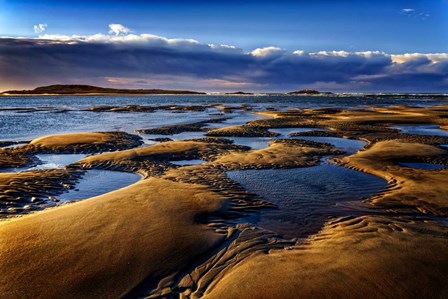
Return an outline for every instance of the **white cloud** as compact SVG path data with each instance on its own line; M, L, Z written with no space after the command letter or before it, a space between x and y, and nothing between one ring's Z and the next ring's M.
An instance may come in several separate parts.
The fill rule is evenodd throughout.
M303 50L296 50L292 53L295 55L301 56L305 55L305 51Z
M385 52L379 51L364 51L360 52L354 52L354 54L368 58L370 58L374 56L385 56L386 54Z
M64 42L75 41L79 39L80 37L81 36L73 35L72 36L57 34L42 34L44 35L40 35L38 39L51 40Z
M126 34L130 33L130 29L120 24L109 24L109 32L110 34L114 34L117 36L119 36L121 34Z
M156 42L160 43L171 44L170 45L183 43L190 44L195 44L199 45L200 43L193 39L172 39L159 36L151 34L132 34L112 35L108 35L100 33L96 33L98 34L82 36L78 35L62 35L58 34L50 35L46 34L39 36L39 39L53 40L58 41L88 42L105 43L133 43Z
M406 63L410 61L419 59L424 58L428 59L431 63L436 64L434 63L448 62L448 53L431 53L427 54L423 53L407 53L403 54L394 54L390 55L392 62L396 63L397 64L401 64Z
M236 47L232 45L223 44L219 45L212 44L208 44L209 47L213 49L221 49L219 48L226 49L236 49Z
M349 52L343 51L320 51L318 52L313 52L309 54L310 56L325 57L333 56L336 57L347 57L351 54Z
M36 24L38 25L34 25L34 32L37 33L41 33L45 31L48 26L46 25L48 24Z
M409 17L416 18L418 18L422 20L425 20L430 17L430 14L426 13L427 12L422 12L412 8L405 8L400 10L400 14L405 15Z
M217 52L238 54L243 53L243 50L232 45L223 44L219 45L211 44L204 44L194 39L174 38L169 38L152 34L145 33L141 34L132 34L134 33L116 35L114 34L108 34L99 33L91 35L72 35L50 34L43 34L38 36L37 40L41 40L46 42L71 44L82 43L125 44L146 47L165 47L183 49L194 49L197 51L206 51L211 50Z
M250 52L251 55L257 57L264 57L269 56L275 54L279 54L284 51L280 48L271 46L270 47L258 48Z

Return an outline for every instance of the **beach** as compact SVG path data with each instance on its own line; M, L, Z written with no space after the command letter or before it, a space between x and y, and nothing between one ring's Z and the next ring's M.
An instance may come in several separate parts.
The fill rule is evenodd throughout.
M240 298L444 298L448 296L448 146L448 102L439 98L350 98L287 96L187 96L80 97L31 97L26 104L21 97L4 97L0 118L4 123L0 154L0 298ZM89 181L90 197L76 196L93 170L100 172L105 178L103 187ZM120 175L136 175L127 183L119 185ZM315 170L316 179L304 180L310 174L302 170ZM43 154L60 160L43 163ZM65 194L75 194L76 201L63 198Z

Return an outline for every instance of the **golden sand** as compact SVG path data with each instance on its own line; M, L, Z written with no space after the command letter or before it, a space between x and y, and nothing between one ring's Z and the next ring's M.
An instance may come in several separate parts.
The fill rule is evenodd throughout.
M437 124L446 130L448 107L416 108L398 106L368 110L307 109L284 112L261 112L270 119L257 120L241 126L218 129L218 135L266 134L269 128L306 126L329 129L334 135L369 141L365 149L351 156L342 156L334 159L338 164L373 174L388 180L390 188L368 200L373 206L385 207L389 214L330 219L319 233L305 240L293 241L281 240L273 233L247 225L230 224L227 220L269 205L256 199L225 177L225 171L230 169L298 167L316 165L322 156L341 153L330 146L296 141L273 141L266 149L254 150L212 140L166 142L141 148L135 148L87 157L76 164L80 167L120 168L127 171L145 171L147 178L133 185L107 194L10 220L0 222L0 295L6 298L114 298L126 295L144 280L146 293L155 298L159 295L222 298L442 298L448 297L448 230L434 215L446 217L448 210L448 170L431 171L400 166L398 162L413 161L446 162L447 150L437 146L447 140L442 137L432 137L403 134L388 127L399 124ZM134 147L137 142L133 135L116 133L84 133L38 138L22 149L27 156L43 151L63 152L114 150ZM19 197L33 189L41 193L45 175L52 179L64 171L0 175L0 184L17 186L14 196ZM169 161L198 158L206 160L205 164L182 167L171 165ZM20 188L20 180L25 178L29 189ZM233 108L222 106L222 110L229 113ZM12 151L0 151L7 157ZM32 183L33 179L40 180L42 184Z
M448 182L448 169L436 170L438 171L411 168L400 166L397 162L417 157L422 158L432 158L447 155L447 151L438 147L415 143L406 143L398 141L387 141L374 144L369 150L359 152L352 156L336 159L345 166L361 170L387 179L393 187L393 190L381 196L374 199L373 203L389 206L397 206L401 205L405 207L409 206L418 209L423 212L429 212L440 215L448 216L448 194L447 190Z
M259 252L228 268L222 279L216 281L206 292L204 298L416 298L445 298L448 294L448 256L446 252L448 239L446 227L429 222L417 222L385 217L376 217L366 216L338 222L328 222L322 232L311 238L304 244L291 247L287 250L272 250L268 254Z
M0 294L5 298L116 298L124 295L144 279L149 277L156 281L168 273L181 270L192 260L211 247L224 237L195 222L195 217L204 213L211 213L220 209L223 203L220 197L198 186L182 184L160 179L147 179L133 185L111 193L57 208L0 223L0 265L2 282L0 286Z

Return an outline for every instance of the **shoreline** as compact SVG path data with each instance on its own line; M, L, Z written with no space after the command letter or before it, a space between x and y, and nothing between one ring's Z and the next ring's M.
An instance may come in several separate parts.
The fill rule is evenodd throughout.
M350 97L375 98L423 98L427 97L442 98L448 98L448 93L344 93L322 94L300 94L278 93L257 93L255 92L251 94L231 94L224 92L220 93L212 92L200 92L196 93L140 93L142 94L134 93L65 93L57 94L59 93L33 94L10 94L0 93L0 97L17 97L62 96L111 96L115 97L122 96L217 96L240 97L278 96L297 97L304 97L329 98L333 97L338 98Z

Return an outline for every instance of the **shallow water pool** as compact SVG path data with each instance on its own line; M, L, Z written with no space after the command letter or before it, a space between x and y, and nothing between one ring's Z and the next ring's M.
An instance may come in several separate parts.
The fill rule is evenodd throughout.
M226 137L226 139L234 140L234 144L240 145L247 146L254 150L268 147L269 143L269 141L274 139L276 138L266 137Z
M443 136L448 137L448 131L440 129L440 125L407 125L403 126L393 126L392 128L398 129L403 133L421 135L426 135Z
M288 138L289 133L298 132L307 132L315 130L319 130L321 129L310 128L299 127L295 128L282 128L268 129L272 132L279 133L280 135L276 137L225 137L228 139L233 140L235 144L247 146L254 150L268 147L269 141L277 139Z
M194 131L196 132L184 132L176 134L169 135L155 134L148 134L140 133L139 135L146 139L167 138L169 138L173 140L184 140L189 139L204 138L206 133L207 132L198 131ZM146 142L150 142L154 140L149 140Z
M89 198L110 192L127 186L135 183L141 179L141 176L133 173L122 172L106 170L88 170L74 187L75 188L56 197L62 201L72 201Z
M297 132L307 132L319 130L319 131L323 131L322 129L310 128L299 127L297 128L277 128L269 129L270 132L278 133L281 134L277 137L280 138L284 138L288 137L289 134Z
M349 212L339 212L336 203L341 202L359 200L373 195L387 188L387 182L383 179L364 173L327 163L316 166L304 168L256 170L243 170L226 172L229 178L239 183L248 191L256 194L276 205L279 209L269 209L263 210L243 220L248 220L261 227L274 231L285 238L304 237L317 232L329 216L344 216Z
M300 136L296 137L293 138L297 139L300 139L318 142L325 143L329 143L336 147L337 148L344 150L347 154L353 154L360 150L361 149L366 145L366 142L358 140L334 137L328 137L308 136Z
M66 167L66 166L86 157L86 154L40 154L36 156L42 163L32 167L27 166L25 167L9 168L1 169L0 172L19 172L35 170L52 169L61 169Z
M41 155L36 155L36 156L39 160L43 162L43 163L35 167L38 169L60 168L64 168L64 167L86 157L86 154L39 154Z
M170 161L171 164L180 165L180 166L195 165L202 164L206 162L206 161L198 159L193 159L191 160L186 160Z

